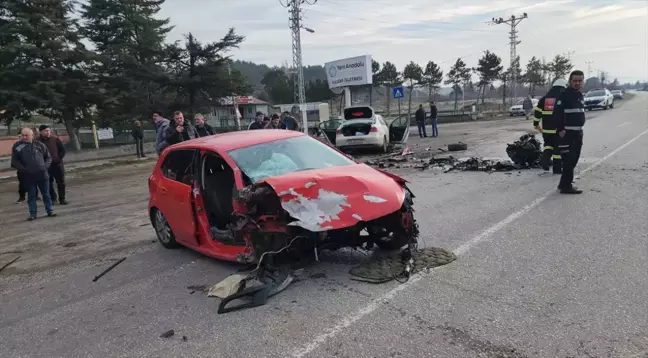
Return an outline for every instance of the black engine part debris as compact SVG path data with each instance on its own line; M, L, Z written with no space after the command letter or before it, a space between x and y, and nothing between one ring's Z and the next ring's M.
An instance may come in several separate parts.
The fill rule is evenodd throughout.
M525 168L535 168L540 167L541 149L541 143L531 134L526 134L513 143L508 145L506 150L507 154L515 164Z
M247 280L242 282L239 291L222 299L219 305L217 313L221 314L239 310L261 306L265 304L270 297L286 289L295 279L290 268L286 266L282 266L275 272L264 271L257 274L256 279L261 283L253 286L247 287ZM226 307L229 303L236 300L242 300L243 302L237 305Z
M460 142L456 143L448 144L447 149L448 147L448 151L462 151L467 150L467 144Z
M368 261L350 269L349 273L352 280L374 283L385 283L400 277L406 277L422 270L449 264L457 259L456 254L441 248L432 247L428 248L414 250L394 251L387 253L378 251Z

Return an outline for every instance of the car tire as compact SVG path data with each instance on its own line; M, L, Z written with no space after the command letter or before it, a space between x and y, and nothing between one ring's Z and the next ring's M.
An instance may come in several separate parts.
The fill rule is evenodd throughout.
M614 103L613 101L610 105L610 109L613 109L614 107Z
M388 153L389 151L389 147L387 137L384 137L383 142L381 149L382 153Z
M155 229L158 240L162 246L168 249L174 249L180 247L175 238L175 236L168 222L162 212L158 209L154 208L151 213L151 217L154 229Z

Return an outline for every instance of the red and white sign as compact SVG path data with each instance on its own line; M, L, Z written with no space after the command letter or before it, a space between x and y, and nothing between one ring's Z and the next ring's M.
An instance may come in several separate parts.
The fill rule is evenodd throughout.
M236 103L239 104L248 104L252 102L253 101L253 97L251 96L239 96L237 97L236 98Z
M543 110L546 111L553 111L556 102L556 98L545 98L544 102L544 106Z

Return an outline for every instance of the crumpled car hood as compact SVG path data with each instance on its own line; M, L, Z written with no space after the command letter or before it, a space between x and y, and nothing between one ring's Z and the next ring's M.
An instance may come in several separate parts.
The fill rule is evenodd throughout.
M315 232L346 228L354 225L361 221L373 220L399 210L403 203L405 196L404 188L392 178L364 164L354 164L352 165L291 173L275 177L267 178L263 181L272 187L278 195L283 209L296 220L289 224Z

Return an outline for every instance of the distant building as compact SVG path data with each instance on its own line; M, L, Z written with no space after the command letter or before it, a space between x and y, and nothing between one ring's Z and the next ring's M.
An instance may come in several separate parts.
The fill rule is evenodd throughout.
M209 124L215 127L236 127L236 116L234 108L234 104L232 98L236 98L236 99L241 117L240 124L245 129L254 119L256 112L261 112L267 115L269 115L274 112L273 106L269 103L251 96L240 96L238 97L231 97L221 98L219 101L219 105L212 108L212 111L207 120Z

